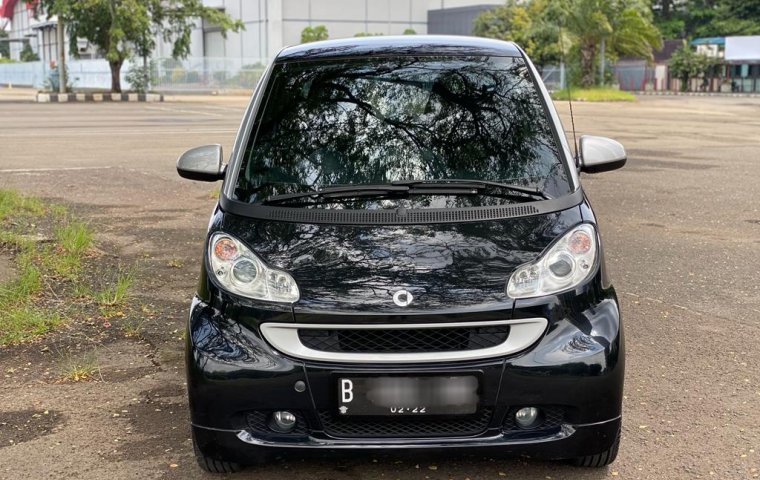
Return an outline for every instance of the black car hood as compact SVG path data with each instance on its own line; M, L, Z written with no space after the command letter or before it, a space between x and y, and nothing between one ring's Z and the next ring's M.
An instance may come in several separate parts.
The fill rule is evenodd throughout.
M559 235L582 220L579 207L574 207L560 212L501 220L465 223L391 226L353 226L293 223L256 220L225 213L217 227L238 237L270 265L291 272L300 290L300 300L294 306L297 316L299 311L346 313L386 313L409 314L477 307L484 309L498 308L511 301L505 294L506 283L516 267L534 259ZM397 306L393 300L394 293L402 289L412 293L413 301L406 307Z

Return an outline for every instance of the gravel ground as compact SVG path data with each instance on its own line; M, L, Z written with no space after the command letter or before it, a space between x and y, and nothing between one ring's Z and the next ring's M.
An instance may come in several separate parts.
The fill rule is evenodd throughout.
M608 263L622 303L628 346L623 438L619 458L610 468L588 471L559 464L468 454L344 455L340 457L289 456L232 477L279 479L462 479L511 478L744 479L760 477L760 351L756 346L760 331L760 188L760 99L647 96L632 104L575 104L578 132L610 136L623 142L629 150L629 164L622 170L583 179L601 223ZM139 265L133 301L161 313L145 324L143 339L117 338L97 350L101 378L88 383L47 382L45 373L57 365L46 341L0 350L0 478L125 478L206 478L193 461L184 388L181 331L196 279L202 239L216 186L180 180L174 170L175 158L186 148L205 143L221 143L229 150L247 99L240 97L187 97L161 104L31 104L18 92L0 91L0 188L10 187L67 204L90 223L102 245L114 245L112 254Z

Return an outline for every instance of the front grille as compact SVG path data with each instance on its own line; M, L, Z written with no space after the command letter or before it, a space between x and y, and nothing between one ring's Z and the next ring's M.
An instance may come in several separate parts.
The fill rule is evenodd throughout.
M445 352L475 350L498 346L506 341L510 330L509 325L444 328L421 328L376 330L372 329L299 329L298 334L303 345L314 350L330 352L357 353L402 353Z
M252 411L245 414L249 432L253 433L267 435L283 435L282 433L275 432L269 427L269 423L273 411ZM306 435L308 431L307 425L304 416L298 411L292 412L296 416L297 422L293 431L284 435Z
M477 414L472 416L452 417L395 416L379 417L351 417L343 416L329 410L320 411L319 414L325 433L333 437L342 438L416 438L439 437L458 437L478 435L486 430L492 416L492 409L484 408Z

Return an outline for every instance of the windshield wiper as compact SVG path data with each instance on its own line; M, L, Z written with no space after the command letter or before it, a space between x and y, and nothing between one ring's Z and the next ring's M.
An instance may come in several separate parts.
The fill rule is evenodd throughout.
M495 196L511 197L525 200L526 197L545 199L552 198L538 189L486 180L440 179L438 180L411 180L395 181L388 184L375 185L367 184L334 186L301 192L273 195L263 200L261 204L270 205L301 199L330 199L393 195L397 196L414 195L471 195L482 194L484 190L499 189L505 190L510 193Z
M509 192L522 194L522 196L530 196L534 198L549 199L553 198L538 188L510 184L496 181L468 179L434 179L432 180L403 180L391 182L391 185L406 186L413 188L417 191L424 189L455 188L481 190L498 188Z
M310 198L314 199L321 198L330 198L353 197L369 195L376 195L400 193L407 193L411 189L408 185L352 185L327 187L316 190L274 195L267 198L261 203L266 204L275 204L303 198Z

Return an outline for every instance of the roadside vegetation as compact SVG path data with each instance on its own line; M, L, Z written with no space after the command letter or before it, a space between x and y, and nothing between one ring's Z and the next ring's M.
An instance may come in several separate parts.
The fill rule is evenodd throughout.
M0 302L3 306L0 325L0 347L31 341L77 319L87 319L91 323L106 322L114 316L123 316L134 278L134 270L111 265L103 261L103 254L94 246L92 230L88 225L74 218L65 207L45 203L39 199L22 195L15 191L0 189L0 255L12 259L12 272L0 278ZM64 362L62 377L72 380L92 378L94 353L85 359L62 355L72 361Z
M595 88L576 88L559 90L552 93L552 98L556 101L566 101L571 98L574 101L603 102L609 101L624 102L631 102L636 101L636 97L632 93L613 88L605 87L599 87Z

